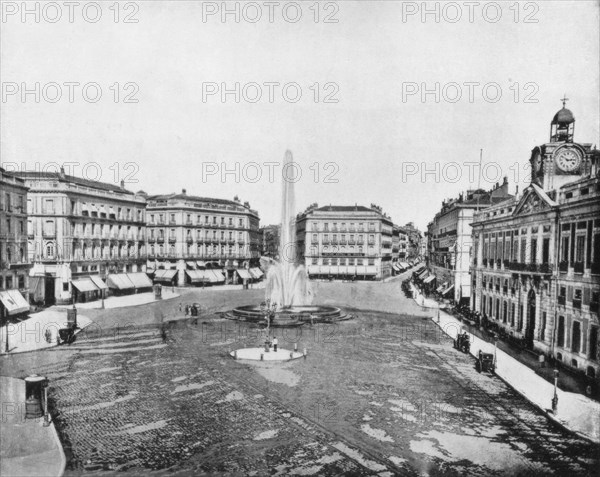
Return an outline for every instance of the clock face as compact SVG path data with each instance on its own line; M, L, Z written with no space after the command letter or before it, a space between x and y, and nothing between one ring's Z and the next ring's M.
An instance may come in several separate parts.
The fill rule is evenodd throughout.
M581 156L577 150L573 149L561 149L557 154L555 158L555 162L559 169L565 172L570 172L574 171L578 169L581 163Z

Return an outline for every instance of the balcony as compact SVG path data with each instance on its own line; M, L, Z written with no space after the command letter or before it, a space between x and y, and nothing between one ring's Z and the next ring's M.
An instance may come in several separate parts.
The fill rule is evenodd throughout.
M559 271L562 273L567 273L568 271L568 262L566 261L561 261L559 264Z
M189 243L193 243L194 241L193 237L191 236L187 236L186 238L186 242Z
M504 259L506 260L503 260L503 268L507 270L510 268L510 261L508 259Z
M56 232L54 231L43 231L42 236L45 238L56 238Z
M487 267L488 263L488 259L487 258L483 258L482 263L483 267Z
M168 240L170 244L171 243L175 243L177 239L176 238L175 236L169 236Z
M582 305L581 299L573 299L572 303L572 307L576 309L581 309L581 303Z
M500 259L496 259L495 263L495 267L496 269L500 269L501 268L502 260Z
M591 273L594 275L600 275L600 263L592 263L591 266Z
M156 238L156 241L159 243L164 243L165 239L164 240L164 236L160 236Z
M583 274L584 270L584 263L582 262L576 262L573 264L574 272L578 274Z
M562 295L560 295L557 297L557 301L559 305L565 306L566 304L566 296Z
M592 312L598 313L599 307L599 303L596 301L591 301L589 305L589 309L591 313Z

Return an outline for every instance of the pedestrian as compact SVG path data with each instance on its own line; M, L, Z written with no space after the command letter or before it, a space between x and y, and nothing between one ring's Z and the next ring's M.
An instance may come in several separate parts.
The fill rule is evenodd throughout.
M185 316L187 317L189 315L190 311L190 306L186 304L185 307Z
M182 312L182 306L183 306L181 302L179 304L179 312Z
M277 352L278 348L278 341L275 335L273 338L273 344L274 352Z

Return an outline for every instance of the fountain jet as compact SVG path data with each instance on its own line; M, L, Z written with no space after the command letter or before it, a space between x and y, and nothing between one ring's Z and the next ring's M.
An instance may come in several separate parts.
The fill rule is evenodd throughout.
M285 153L283 165L282 200L280 238L278 259L272 262L268 268L266 275L266 290L265 299L277 305L278 311L286 308L311 304L313 296L305 267L297 262L298 253L296 241L296 224L295 203L294 182L285 176L294 168L288 166L294 163L292 154L289 150Z

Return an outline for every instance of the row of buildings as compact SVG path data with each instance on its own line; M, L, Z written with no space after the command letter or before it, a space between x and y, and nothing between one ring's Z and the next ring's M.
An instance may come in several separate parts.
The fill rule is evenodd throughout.
M0 258L1 266L0 301L5 312L29 311L28 303L46 305L71 303L104 297L110 288L113 294L148 288L155 283L178 286L238 282L263 276L258 262L263 255L275 257L279 254L279 225L260 228L258 212L247 202L201 197L187 194L185 189L176 194L156 195L126 190L122 181L119 185L88 180L58 172L7 172L1 169ZM382 279L404 268L421 254L422 234L411 224L397 227L379 206L320 207L315 204L297 217L297 243L285 254L294 253L293 259L305 263L312 278L343 278Z
M531 183L521 194L510 195L506 181L490 191L476 190L443 203L441 209L428 226L427 266L431 275L431 289L453 292L453 300L469 303L472 309L486 315L509 334L523 341L528 348L556 359L565 365L582 371L591 377L598 377L600 370L599 317L600 285L600 152L589 143L574 142L575 118L563 103L563 108L552 118L549 142L533 148L530 155Z

